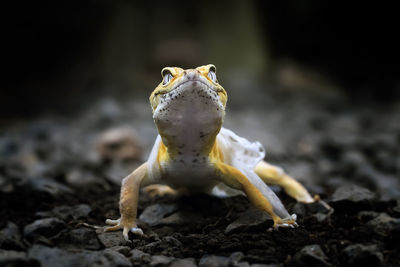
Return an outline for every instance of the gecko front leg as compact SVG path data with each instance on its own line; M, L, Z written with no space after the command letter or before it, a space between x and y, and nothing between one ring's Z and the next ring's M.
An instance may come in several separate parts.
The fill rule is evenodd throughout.
M121 189L119 206L121 217L116 220L107 219L105 224L112 225L104 229L105 232L118 230L123 228L123 235L125 240L129 241L128 234L130 230L133 234L143 235L143 231L139 228L138 229L136 221L137 215L137 210L139 194L140 187L148 184L148 173L147 162L139 167L129 175L123 179Z
M236 189L242 190L246 195L249 200L255 207L268 213L272 218L274 222L274 228L281 227L293 227L297 226L296 219L295 215L290 216L284 208L285 207L280 208L280 215L277 214L276 206L282 205L278 199L270 198L272 199L267 198L261 191L261 188L259 188L254 184L249 179L243 172L236 168L227 164L223 163L217 163L216 166L217 173L217 177L224 183L229 186ZM278 205L277 200L279 203Z

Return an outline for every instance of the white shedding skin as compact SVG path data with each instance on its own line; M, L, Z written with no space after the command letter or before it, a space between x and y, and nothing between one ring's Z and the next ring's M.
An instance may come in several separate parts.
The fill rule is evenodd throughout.
M236 168L242 172L254 186L256 186L260 191L268 200L271 204L275 213L283 219L291 217L278 197L276 195L261 179L254 171L255 166L265 157L265 151L260 142L251 142L244 138L238 136L230 130L221 127L221 130L217 137L217 141L224 157L224 162ZM217 189L216 192L221 191L221 187Z

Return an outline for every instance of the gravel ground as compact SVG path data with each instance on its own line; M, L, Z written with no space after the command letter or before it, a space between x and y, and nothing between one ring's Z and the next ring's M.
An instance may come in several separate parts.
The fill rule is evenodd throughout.
M122 104L106 98L74 118L40 118L33 121L16 124L3 129L0 135L0 266L7 266L358 266L362 264L370 266L400 266L400 105L350 105L342 96L304 95L286 96L273 92L263 104L255 103L251 108L233 105L228 111L225 126L250 140L259 140L266 146L267 161L282 166L305 185L313 194L319 194L334 210L329 210L322 204L305 205L295 202L277 187L272 187L291 213L297 213L299 228L270 230L272 222L268 215L252 208L243 196L221 199L205 195L152 197L144 193L140 194L139 213L140 225L146 234L140 238L131 235L131 243L124 242L121 231L102 234L101 229L94 229L94 225L103 226L106 218L119 218L118 203L121 179L145 159L156 136L148 103L140 100Z

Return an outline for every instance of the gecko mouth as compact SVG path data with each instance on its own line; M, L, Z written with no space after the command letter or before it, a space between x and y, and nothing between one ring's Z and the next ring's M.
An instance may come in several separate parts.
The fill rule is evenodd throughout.
M206 86L206 88L214 92L220 93L218 92L222 92L224 91L220 89L215 87L211 87L210 85L199 79L195 79L193 80L188 80L183 82L176 85L171 89L169 90L162 90L158 91L155 95L162 95L173 92L174 91L178 89L182 86L186 84L191 83L195 86L198 84L196 83Z
M216 91L216 90L204 82L198 79L194 79L196 80L188 80L176 85L177 86L175 86L168 92L171 92L186 84L191 83L192 83L194 87L195 85L196 87L197 83L204 85L209 89L214 90L212 91Z

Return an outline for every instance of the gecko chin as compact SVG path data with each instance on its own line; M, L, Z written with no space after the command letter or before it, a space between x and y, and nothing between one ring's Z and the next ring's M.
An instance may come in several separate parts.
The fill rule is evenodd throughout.
M172 90L160 96L159 104L153 114L154 120L165 142L173 140L173 144L182 143L201 143L201 139L207 139L207 136L211 137L219 132L224 116L224 107L217 92L204 82L196 79L197 80L187 80L179 84Z

